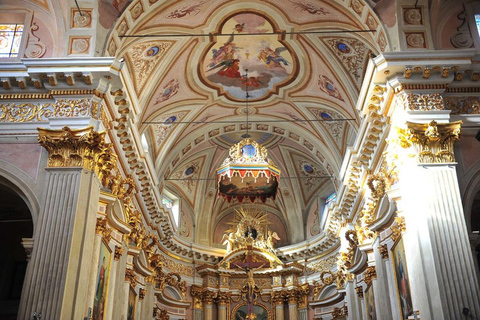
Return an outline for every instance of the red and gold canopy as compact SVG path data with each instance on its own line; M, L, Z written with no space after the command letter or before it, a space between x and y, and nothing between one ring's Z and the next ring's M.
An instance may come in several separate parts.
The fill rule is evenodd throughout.
M230 148L229 155L225 160L220 168L217 168L218 193L227 199L228 203L234 198L240 202L247 198L252 202L259 198L264 203L268 197L275 199L280 175L280 171L268 157L267 149L250 138L246 138Z

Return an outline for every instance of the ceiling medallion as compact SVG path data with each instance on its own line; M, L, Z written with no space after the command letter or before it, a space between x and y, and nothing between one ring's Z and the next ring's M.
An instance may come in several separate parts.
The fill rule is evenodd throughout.
M252 203L259 198L264 204L267 198L271 198L275 199L280 175L280 171L275 165L271 159L268 159L268 154L267 149L252 139L247 137L230 148L229 155L217 170L218 194L224 197L229 203L233 198L241 202L247 197Z

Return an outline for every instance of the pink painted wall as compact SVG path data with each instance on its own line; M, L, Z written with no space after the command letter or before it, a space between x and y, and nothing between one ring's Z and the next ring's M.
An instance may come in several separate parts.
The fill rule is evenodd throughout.
M42 147L36 144L24 144L20 143L18 144L0 144L0 160L7 162L17 167L24 172L34 180L36 180L38 170L38 166Z

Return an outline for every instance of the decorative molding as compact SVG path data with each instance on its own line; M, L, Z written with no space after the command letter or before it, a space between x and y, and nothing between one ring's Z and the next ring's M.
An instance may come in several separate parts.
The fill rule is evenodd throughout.
M101 217L97 217L96 228L96 234L100 235L107 243L110 241L111 237L112 229L107 227L107 219Z
M405 217L403 216L397 216L399 217L395 217L395 224L393 224L390 228L392 232L391 237L393 241L395 241L399 239L402 235L402 234L406 232Z
M125 271L125 280L126 282L130 282L130 286L133 288L135 288L137 279L137 275L135 273L133 269L128 269L128 267Z
M146 290L142 288L139 290L139 300L143 300L145 296L146 292Z
M452 96L443 97L446 105L446 109L451 110L451 115L468 114L480 114L480 99L478 96L458 97Z
M14 103L0 104L0 122L45 122L52 118L90 117L92 116L92 108L99 104L91 100L93 99L60 99L53 103L31 103L31 102L19 104ZM45 98L45 97L50 98L52 94L46 94L38 99ZM0 98L2 99L3 95Z
M404 93L400 95L400 96L404 106L406 110L418 111L445 110L445 104L442 95L437 93L433 94L426 94L408 93Z

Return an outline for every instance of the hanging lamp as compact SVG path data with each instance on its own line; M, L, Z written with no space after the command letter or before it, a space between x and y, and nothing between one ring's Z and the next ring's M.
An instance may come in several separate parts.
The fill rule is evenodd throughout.
M252 202L259 198L264 204L267 198L271 198L275 199L281 171L275 165L272 160L268 158L268 153L267 149L252 139L248 133L249 123L248 96L248 86L246 82L246 134L243 135L244 139L231 147L229 151L229 155L224 161L220 167L216 170L218 186L218 194L222 196L229 202L235 200L241 202L245 199L249 199ZM245 79L248 79L248 68L246 71Z

